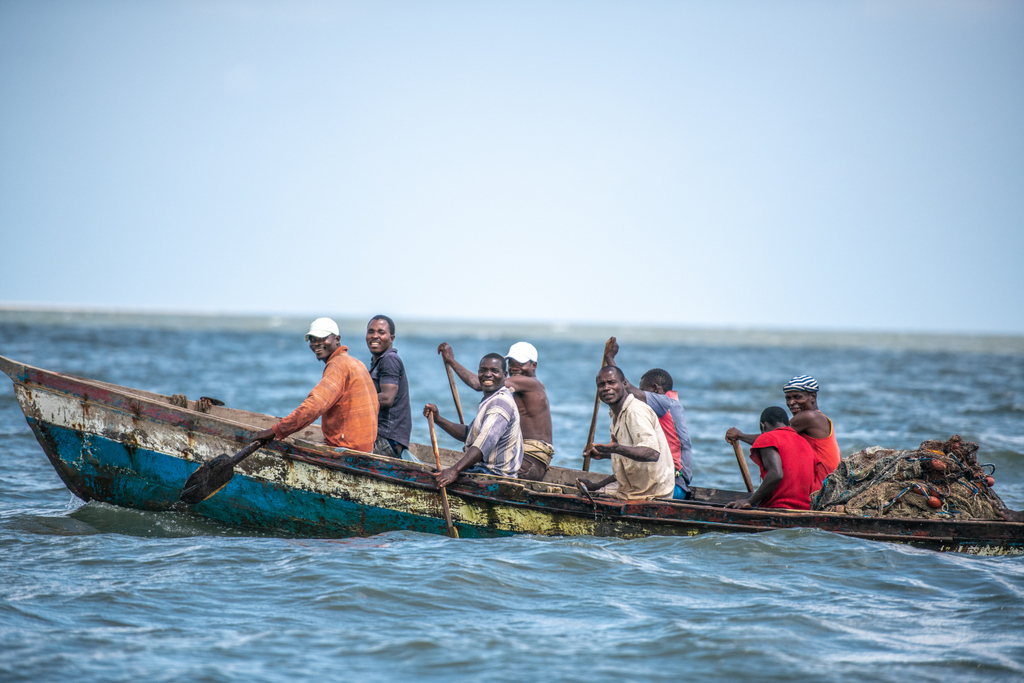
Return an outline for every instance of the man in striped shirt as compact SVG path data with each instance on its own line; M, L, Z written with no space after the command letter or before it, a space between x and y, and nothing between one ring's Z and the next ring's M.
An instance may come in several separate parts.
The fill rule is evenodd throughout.
M466 443L465 454L456 464L435 474L439 486L446 486L454 482L460 473L464 471L510 477L517 477L523 458L523 439L520 427L520 416L511 392L503 385L506 375L506 358L492 352L481 359L478 369L478 377L484 396L480 403L477 415L469 426L451 422L441 416L436 405L426 404L423 411L425 417L432 414L437 425L455 439Z
M542 481L553 458L551 409L545 387L536 376L538 350L530 343L521 341L512 345L505 357L509 371L504 384L512 394L519 411L524 442L524 459L518 478L529 480ZM456 361L453 350L448 343L441 343L437 349L444 361L468 386L476 391L481 391L477 375Z

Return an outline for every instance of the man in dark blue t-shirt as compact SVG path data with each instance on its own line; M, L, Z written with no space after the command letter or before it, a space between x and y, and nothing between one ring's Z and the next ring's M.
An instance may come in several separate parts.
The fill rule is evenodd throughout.
M369 372L378 393L379 408L377 438L372 451L379 455L401 458L402 452L408 448L412 423L408 381L403 364L393 346L395 335L395 324L389 316L379 315L371 319L367 326L366 343L373 356Z

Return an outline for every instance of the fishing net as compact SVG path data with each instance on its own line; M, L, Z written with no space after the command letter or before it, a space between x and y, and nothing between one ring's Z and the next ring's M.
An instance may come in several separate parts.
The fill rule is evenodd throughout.
M812 509L873 517L883 516L938 519L948 518L995 520L1004 520L1005 504L991 488L994 465L979 465L976 456L979 447L976 443L963 441L959 435L944 442L934 440L924 441L917 450L899 450L871 447L843 459L817 494L812 496Z

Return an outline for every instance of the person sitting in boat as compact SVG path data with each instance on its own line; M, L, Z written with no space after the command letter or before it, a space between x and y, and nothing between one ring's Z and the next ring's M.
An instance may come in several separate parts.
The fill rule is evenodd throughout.
M584 454L596 459L611 459L613 475L597 482L579 480L589 490L598 490L620 499L643 499L672 497L675 485L672 455L664 432L653 409L628 391L626 378L618 366L603 367L596 377L598 397L610 408L611 426L611 444L595 444Z
M675 487L672 498L684 499L690 496L689 484L692 478L692 447L686 424L684 411L676 392L672 390L673 382L671 375L663 369L654 368L641 375L639 387L634 386L626 379L626 388L629 393L652 408L657 416L671 451L675 472ZM608 366L616 366L615 359L619 349L615 336L606 341L603 365Z
M432 414L437 425L454 438L467 444L464 450L464 456L454 465L434 474L439 486L444 487L454 482L460 473L464 471L517 478L523 461L523 442L519 411L509 389L505 387L506 371L505 359L497 353L489 353L480 360L477 377L484 395L480 402L478 412L470 426L454 423L442 417L435 404L424 405L423 416Z
M372 355L369 374L377 391L379 410L377 421L377 435L373 450L375 454L399 458L409 445L412 423L409 387L404 365L393 346L395 335L395 323L389 316L377 315L368 322L366 333L366 344Z
M760 435L753 441L750 457L760 467L761 483L749 498L728 503L727 508L747 509L752 507L809 510L814 474L815 455L808 443L791 427L784 408L773 406L765 409L760 416Z
M272 427L256 434L255 439L269 442L275 438L282 439L310 425L318 418L322 417L322 430L325 442L337 448L371 452L377 435L378 399L373 382L364 364L348 354L348 346L341 346L338 325L329 318L319 318L312 323L305 338L317 359L326 363L322 378L299 407Z
M504 383L512 394L519 411L524 444L524 458L522 467L519 472L519 478L540 482L545 475L553 457L551 412L545 386L536 378L538 354L536 348L528 342L518 342L512 345L505 357L508 365L508 376ZM437 348L443 359L467 385L478 391L482 390L478 378L455 360L453 351L448 343L443 343Z
M834 426L830 418L819 411L816 401L819 385L813 377L806 375L793 377L783 388L786 403L793 415L790 426L808 442L815 454L813 491L819 491L824 479L835 470L840 461L841 453L835 435ZM734 429L729 429L726 435L726 440L731 443L737 439L752 444L758 435L744 434Z

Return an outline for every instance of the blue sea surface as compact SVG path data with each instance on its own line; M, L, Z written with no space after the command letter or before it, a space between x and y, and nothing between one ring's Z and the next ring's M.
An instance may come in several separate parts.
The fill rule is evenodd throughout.
M182 513L141 512L75 499L64 486L34 439L8 383L0 386L0 681L293 681L297 680L668 681L707 679L733 681L984 681L1024 679L1024 557L974 557L858 540L814 530L630 540L585 537L458 540L401 530L365 539L299 539L222 525ZM722 437L729 426L755 432L762 408L783 403L781 385L795 374L812 374L822 386L819 405L833 420L844 456L868 446L906 447L957 433L980 444L979 460L996 465L996 490L1013 509L1024 509L1024 354L843 346L840 334L832 343L803 346L672 343L665 341L623 343L618 361L633 382L649 367L665 367L675 379L694 444L695 485L738 490L742 485L733 453ZM54 324L0 320L0 354L31 365L162 393L214 396L235 407L282 416L301 402L323 371L302 340L301 328L216 329L206 326L100 325L83 313ZM563 338L531 338L540 352L538 376L547 386L552 404L557 465L579 466L592 410L601 343ZM436 345L447 340L470 368L485 352L505 352L517 336L402 334L401 320L396 346L408 369L414 412L414 441L428 442L426 423L416 408L430 401L451 417L454 407ZM370 362L362 336L344 335L353 355ZM463 385L461 402L471 417L477 397ZM608 416L602 411L597 434L607 435Z

